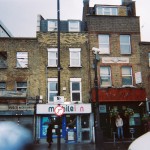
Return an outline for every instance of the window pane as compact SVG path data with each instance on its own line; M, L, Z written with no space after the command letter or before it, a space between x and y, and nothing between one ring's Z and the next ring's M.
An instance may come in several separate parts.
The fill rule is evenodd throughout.
M120 44L121 54L131 54L131 49L130 40L130 36L128 35L120 35Z
M52 59L52 58L55 59L57 58L57 52L49 52L49 58Z
M79 25L79 21L69 21L69 31L79 31L80 30Z
M111 13L110 12L110 8L104 8L104 15L110 15Z
M71 58L79 58L79 52L71 52Z
M80 93L72 93L72 101L80 101Z
M112 8L112 15L117 15L117 8Z
M7 52L0 52L0 68L6 68L7 66Z
M17 67L20 68L24 68L28 67L28 53L26 52L17 52Z
M57 83L55 82L51 82L50 85L50 91L57 91Z
M80 84L78 82L74 82L73 84L72 82L72 89L73 91L78 90L80 90Z
M108 67L100 67L100 75L110 75L110 68Z
M120 42L123 43L130 43L130 36L128 35L121 35L120 38Z
M70 66L80 66L81 65L80 62L80 52L79 51L77 52L73 51L75 52L70 51Z
M27 83L25 82L17 82L17 87L27 87Z
M57 66L58 58L58 52L48 51L48 66Z
M131 53L130 48L130 46L128 45L121 45L120 49L121 47L121 54L130 54Z
M57 96L57 93L50 93L49 96L49 101L53 102L54 100L54 96Z
M99 42L102 43L109 43L109 35L99 35Z
M107 77L103 76L101 78L101 86L110 86L111 85L111 81L110 77L105 76Z
M131 67L122 67L122 75L131 75Z
M48 21L48 31L57 31L57 21L53 20L54 21L50 20L52 21Z
M102 11L102 7L97 7L97 13L98 15L102 15L103 14Z
M109 35L99 35L98 38L99 44L99 48L101 51L100 50L101 55L102 53L106 54L104 53L108 54L109 52Z
M127 77L123 77L122 80L123 85L132 85L132 77L130 76L125 76Z
M17 91L26 92L27 90L27 82L17 82Z
M6 83L4 82L0 82L0 90L5 90L6 88Z

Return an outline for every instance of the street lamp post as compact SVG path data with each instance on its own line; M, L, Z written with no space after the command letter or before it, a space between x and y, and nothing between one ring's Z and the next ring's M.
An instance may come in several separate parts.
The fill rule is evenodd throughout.
M95 70L95 76L94 80L95 90L96 95L95 98L96 99L94 112L95 114L95 136L96 150L101 150L105 149L102 147L104 146L103 143L103 134L101 128L100 122L99 107L99 99L98 88L98 84L97 69L97 63L100 59L99 54L97 54L101 51L97 48L93 47L92 50L95 55L94 64L95 68L94 66Z
M59 0L57 0L57 20L58 26L57 39L58 53L58 63L57 67L58 73L58 92L57 96L60 96L60 72L61 68L60 61L60 4ZM60 129L61 119L59 115L58 120L58 127L57 131L58 129L57 136L58 136L57 141L57 150L61 150L61 144L60 146L61 140L60 135L61 137Z

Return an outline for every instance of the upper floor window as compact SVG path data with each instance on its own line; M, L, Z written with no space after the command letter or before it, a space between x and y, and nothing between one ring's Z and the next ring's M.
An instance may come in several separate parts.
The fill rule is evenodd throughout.
M74 101L81 102L82 100L81 85L81 78L70 78L70 89L71 93L70 91L71 97L71 101L73 101L76 102Z
M79 32L80 30L80 22L75 20L70 20L72 21L68 21L69 32Z
M16 67L19 68L27 68L28 66L28 52L17 52L17 62Z
M58 90L58 79L56 78L48 78L48 102L54 102L54 96L57 96Z
M112 85L111 82L111 71L110 67L100 67L100 86L103 87L108 87Z
M58 49L56 48L49 48L48 51L48 66L51 67L57 67L58 61Z
M110 54L110 50L109 39L109 35L98 35L98 42L99 44L100 54Z
M0 68L7 68L7 52L0 52Z
M69 48L70 54L70 66L73 67L80 67L81 65L81 48Z
M106 7L102 6L97 6L96 9L96 14L99 15L118 15L118 9L115 7L110 7L104 6Z
M16 89L17 91L26 92L27 90L27 82L17 82L17 86Z
M130 39L130 35L120 35L120 46L121 54L131 54L131 48Z
M48 23L48 31L57 31L58 29L58 27L57 20L49 20Z
M129 86L133 85L132 72L132 68L130 67L122 67L122 85L125 86Z
M0 91L6 90L6 83L4 82L0 82Z

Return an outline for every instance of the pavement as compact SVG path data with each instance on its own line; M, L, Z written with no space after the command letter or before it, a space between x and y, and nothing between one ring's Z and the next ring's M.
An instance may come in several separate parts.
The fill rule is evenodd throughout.
M95 144L91 143L79 143L73 144L73 143L71 144L61 143L60 148L59 150L97 150ZM128 147L132 141L133 140L131 140L115 141L115 142L111 140L109 141L105 141L104 144L104 149L102 150L128 150ZM39 143L41 144L36 144L35 147L36 150L56 150L58 149L57 144L57 143L52 144L51 148L48 148L48 144L46 143Z

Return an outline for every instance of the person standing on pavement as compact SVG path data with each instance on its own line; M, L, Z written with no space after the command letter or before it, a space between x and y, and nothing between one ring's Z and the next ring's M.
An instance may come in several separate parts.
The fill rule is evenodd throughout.
M52 138L52 129L53 127L51 123L50 123L47 129L47 141L49 145L48 144L48 148L50 148L53 141Z
M116 123L115 121L117 129L118 140L119 139L122 137L122 140L124 138L123 131L123 120L120 116L119 114L116 119Z

